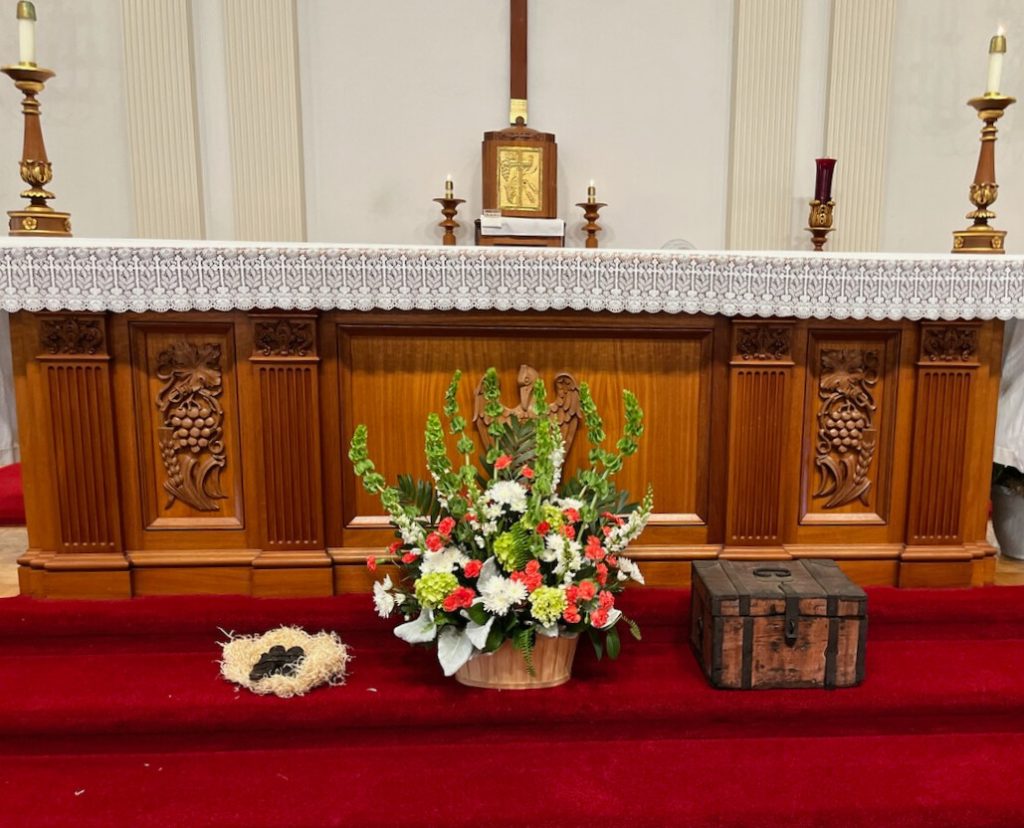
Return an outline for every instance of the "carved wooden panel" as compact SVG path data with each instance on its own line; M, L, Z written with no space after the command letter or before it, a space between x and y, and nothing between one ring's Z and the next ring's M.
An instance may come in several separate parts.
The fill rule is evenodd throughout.
M265 549L272 550L324 549L323 502L320 457L320 418L314 319L308 318L264 318L253 316L253 361L258 381L263 464L261 510Z
M220 499L227 497L220 488L220 474L226 463L223 435L223 411L220 401L223 371L221 349L217 343L198 344L183 338L174 341L157 355L156 377L164 383L157 392L156 405L161 415L162 425L158 430L160 451L165 473L163 487L169 496L168 506L179 500L200 511L220 511Z
M114 449L109 361L106 349L105 323L102 316L78 315L62 315L39 318L40 350L38 357L44 379L60 533L60 553L120 553L120 528L118 523L116 461Z
M734 355L736 359L744 361L769 362L780 361L787 362L791 361L793 326L781 324L734 324Z
M237 388L235 384L235 353L232 326L213 323L183 327L157 323L135 323L129 326L135 382L136 425L140 459L143 518L146 528L241 528L242 508Z
M560 336L557 331L473 331L464 327L453 331L339 329L339 399L342 435L346 442L357 422L369 424L369 450L380 472L392 481L400 472L426 476L423 452L424 420L430 411L440 412L453 369L464 370L459 400L463 416L471 421L476 381L491 365L496 367L507 398L517 385L521 365L530 365L549 382L563 372L588 383L604 418L610 448L623 426L621 388L633 390L645 411L648 428L638 453L627 462L617 481L638 500L648 480L656 487L656 513L644 537L649 544L679 540L679 527L695 527L694 542L705 542L708 507L708 454L711 426L711 332L706 329L677 332L657 338L646 338L634 332L613 339L604 331L588 330L575 337ZM344 525L350 530L385 526L379 504L359 487L346 460L343 466ZM582 425L566 458L567 473L585 461L590 447ZM355 534L346 534L345 544L367 543ZM471 435L480 449L480 435Z
M895 426L900 336L896 331L854 335L837 331L811 330L809 338L804 430L805 458L801 484L801 524L885 524L889 513L892 467L892 442Z
M490 445L492 439L488 430L495 418L503 423L511 417L520 420L537 418L533 387L540 374L536 369L524 364L520 367L517 377L517 402L515 406L503 405L504 411L499 417L493 418L487 415L482 376L476 386L472 420L484 445ZM579 427L582 421L579 386L575 378L571 373L564 371L547 380L548 398L554 398L547 409L558 424L561 431L566 454L570 453Z

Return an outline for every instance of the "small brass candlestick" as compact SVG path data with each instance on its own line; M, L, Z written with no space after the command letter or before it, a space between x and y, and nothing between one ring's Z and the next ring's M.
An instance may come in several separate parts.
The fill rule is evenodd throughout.
M446 246L455 246L456 240L454 230L461 225L454 220L458 210L458 205L463 204L465 200L452 197L450 191L446 191L446 196L432 200L441 205L444 218L438 225L444 230L442 237L442 244Z
M52 166L47 156L41 129L39 95L43 89L46 81L55 76L54 71L27 64L0 67L1 71L13 79L17 88L23 92L22 110L24 117L24 139L20 170L21 179L30 186L21 193L21 197L29 199L29 203L24 209L9 211L9 235L14 236L71 236L70 213L54 211L46 202L55 195L44 188L52 179Z
M969 105L975 108L984 124L981 130L981 145L974 179L969 191L969 198L975 209L965 215L972 220L972 225L963 231L954 231L952 253L988 253L1001 254L1005 252L1004 242L1006 231L998 230L989 226L988 221L996 217L995 213L987 208L996 200L998 193L995 171L995 146L997 131L995 123L1003 114L1006 108L1017 100L1013 97L996 94L986 95L968 100Z
M608 204L592 200L588 197L587 201L579 203L575 205L583 210L585 222L583 228L587 235L585 242L585 248L599 248L597 233L602 229L597 223L600 210Z
M811 233L814 250L818 252L822 251L827 240L827 236L833 229L833 213L835 202L831 199L826 202L815 199L810 202L809 225L806 229Z

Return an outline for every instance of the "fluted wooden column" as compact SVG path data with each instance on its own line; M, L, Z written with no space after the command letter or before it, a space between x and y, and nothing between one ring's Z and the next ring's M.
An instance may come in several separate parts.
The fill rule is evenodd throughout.
M321 462L316 314L254 314L250 316L253 326L253 352L250 358L258 383L262 468L260 492L263 550L254 562L253 595L333 593L331 561L326 553Z
M144 238L203 238L204 229L193 73L190 3L186 0L122 0L128 125L137 235ZM112 89L110 95L120 94Z
M827 116L827 153L838 159L834 191L836 203L835 232L829 237L829 251L873 251L878 249L883 211L885 161L896 1L892 0L834 0Z
M788 249L790 245L794 134L796 117L801 25L801 3L793 0L737 0L736 7L731 159L727 243L731 249Z
M44 531L31 533L29 551L19 560L22 591L34 595L90 597L125 597L130 595L130 577L122 546L117 459L115 449L110 359L105 314L60 313L35 316L20 314L15 334L21 351L35 356L26 367L27 381L38 389L37 394L20 393L19 414L40 425L25 445L27 505L31 498L30 519L46 523Z
M297 57L296 6L294 0L224 0L225 42L236 233L241 240L305 241L306 232L298 68Z
M730 365L729 412L728 486L725 546L721 556L730 558L786 557L782 545L785 541L787 498L784 469L790 460L794 374L794 326L775 322L758 323L736 322L732 325L733 341Z
M973 528L970 516L975 504L982 505L987 501L987 491L968 491L972 481L987 480L986 472L991 462L991 441L978 437L991 435L991 423L984 409L987 402L982 357L990 349L985 330L980 323L957 322L953 323L925 323L921 329L908 516L907 538L899 584L906 586L970 586L974 559L984 552L970 533ZM944 581L935 581L931 571L941 570ZM978 457L983 461L978 475Z

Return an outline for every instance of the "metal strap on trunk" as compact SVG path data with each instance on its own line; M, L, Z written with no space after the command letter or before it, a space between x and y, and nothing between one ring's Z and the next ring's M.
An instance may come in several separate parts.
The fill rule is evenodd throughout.
M792 570L782 566L774 566L770 567L761 567L752 571L755 576L761 578L779 578L778 588L785 595L784 638L787 646L792 647L796 644L799 613L800 594L785 579L792 577Z

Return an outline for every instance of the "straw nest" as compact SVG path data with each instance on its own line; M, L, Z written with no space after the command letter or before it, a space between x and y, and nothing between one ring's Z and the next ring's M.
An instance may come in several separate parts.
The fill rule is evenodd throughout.
M336 633L323 631L312 635L298 627L281 626L260 635L237 636L222 630L230 639L226 642L219 642L222 648L221 673L225 679L261 695L273 694L282 698L300 696L325 683L331 686L344 685L350 654L348 648ZM305 655L295 666L293 675L280 674L268 676L255 681L250 681L250 673L263 654L277 644L287 649L297 646L302 648Z

